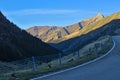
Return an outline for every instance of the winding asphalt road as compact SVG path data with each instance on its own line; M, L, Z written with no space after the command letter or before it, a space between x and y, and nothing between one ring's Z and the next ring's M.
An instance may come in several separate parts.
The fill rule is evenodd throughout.
M103 58L94 62L81 67L78 67L74 69L70 70L60 73L53 75L47 76L42 78L38 77L40 78L31 79L34 80L120 80L120 36L114 36L113 39L115 42L115 46L109 54Z

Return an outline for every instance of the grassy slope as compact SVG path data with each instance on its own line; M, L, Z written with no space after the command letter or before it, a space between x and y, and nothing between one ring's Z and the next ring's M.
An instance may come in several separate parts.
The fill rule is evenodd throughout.
M52 61L48 63L45 63L41 65L37 65L37 72L34 73L32 70L32 67L30 67L30 64L28 68L26 67L27 68L22 67L22 64L21 66L22 68L22 69L14 71L10 73L2 74L0 76L0 80L10 80L9 77L10 79L10 74L13 73L15 73L18 78L19 76L20 80L28 80L28 79L33 77L42 75L47 74L53 72L55 72L59 70L69 68L74 66L79 65L86 62L94 59L100 56L105 53L110 49L112 45L112 41L111 37L107 36L105 36L98 39L98 40L93 43L90 44L86 46L80 50L81 52L80 58L78 58L77 52L71 54L66 56L62 57L62 63L61 67L59 64L59 60L57 59ZM102 43L101 42L104 44L106 45L105 46L101 48L103 49L99 51L97 55L96 53L96 49L94 48L92 49L94 50L90 53L89 51L88 53L88 49L92 46L93 47L95 46L93 45L97 43ZM7 67L5 68L10 67L14 68L19 67L20 64L16 63L19 64L17 65L12 65L14 64L4 63L0 62L0 64L5 64L3 65ZM50 69L48 66L48 64L51 64L52 66ZM109 42L107 43L104 42L107 40L105 39L109 39ZM8 65L6 64L10 64ZM4 68L3 66L2 68Z
M55 40L62 38L65 36L69 35L70 34L78 31L83 28L83 27L94 23L100 20L101 19L103 19L105 17L101 14L97 14L96 16L89 18L83 20L77 23L70 25L62 27L54 26L41 26L35 27L37 26L27 29L27 32L32 34L34 37L37 33L37 37L43 41L46 42L50 43L54 41ZM33 30L37 28L37 29L39 31Z
M83 34L87 34L89 32L99 28L113 20L118 19L120 19L120 12L119 12L115 14L113 14L111 15L98 21L97 22L90 25L86 26L82 29L79 31L73 33L69 35L54 41L52 42L58 42L56 43L61 42L62 42L62 41L70 39L75 37L80 36Z

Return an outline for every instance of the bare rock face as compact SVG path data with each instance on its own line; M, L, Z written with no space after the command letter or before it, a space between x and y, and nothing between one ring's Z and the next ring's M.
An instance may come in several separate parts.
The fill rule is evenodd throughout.
M99 13L100 14L98 14L95 16L91 18L86 19L80 22L76 23L75 24L63 27L49 26L37 26L38 30L35 30L36 26L30 28L26 30L26 31L34 36L38 35L37 36L38 38L45 42L50 42L63 37L75 32L80 30L84 27L88 25L92 24L104 18L104 16L103 15Z
M99 13L100 14L98 14L95 16L91 18L88 18L78 23L74 24L70 26L65 27L69 33L72 33L78 31L84 27L88 25L92 24L104 18L104 16L103 15Z
M7 20L5 16L0 12L0 61L12 61L25 58L33 56L48 55L52 53L53 54L57 54L58 52L58 50L43 42L37 38L32 36L33 35L28 34L25 30L22 30L14 24L12 23L8 20Z
M86 26L96 22L97 21L98 21L104 18L104 16L103 15L99 13L100 14L98 14L94 17L86 19L81 22L81 25Z

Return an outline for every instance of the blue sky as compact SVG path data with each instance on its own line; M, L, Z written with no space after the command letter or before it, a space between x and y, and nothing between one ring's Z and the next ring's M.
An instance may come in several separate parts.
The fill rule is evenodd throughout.
M108 16L109 15L117 12L120 11L120 0L0 0L0 9L8 19L18 25L20 28L25 29L26 29L32 26L42 26L46 25L55 26L66 26L68 25L73 24L82 20L86 18L92 17L98 13L102 13L103 15Z

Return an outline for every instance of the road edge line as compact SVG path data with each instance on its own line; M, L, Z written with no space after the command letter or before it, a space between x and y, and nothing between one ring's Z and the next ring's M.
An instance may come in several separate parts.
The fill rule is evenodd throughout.
M54 75L68 71L75 69L79 67L82 67L89 64L97 61L105 57L106 56L114 49L115 45L116 45L114 40L112 40L113 42L113 46L112 47L108 52L101 56L95 59L90 61L77 66L73 67L63 70L56 72L46 75L35 78L29 80L34 80L43 78Z

